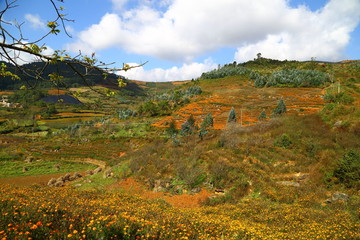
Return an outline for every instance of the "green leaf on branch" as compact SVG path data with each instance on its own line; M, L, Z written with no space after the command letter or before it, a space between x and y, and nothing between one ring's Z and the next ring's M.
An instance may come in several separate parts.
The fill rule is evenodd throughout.
M125 83L123 79L119 78L117 79L118 83L118 86L120 87L124 87L128 84L126 83Z

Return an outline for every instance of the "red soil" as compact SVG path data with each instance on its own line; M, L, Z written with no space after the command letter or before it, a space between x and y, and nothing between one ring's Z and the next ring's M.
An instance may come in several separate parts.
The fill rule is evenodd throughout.
M146 187L132 178L128 178L118 182L107 187L108 189L113 190L119 189L124 190L129 193L138 195L146 199L162 199L171 204L172 206L182 208L195 208L200 207L200 203L210 196L213 195L204 189L200 192L196 194L192 194L172 195L168 193L160 192L156 192L147 190Z

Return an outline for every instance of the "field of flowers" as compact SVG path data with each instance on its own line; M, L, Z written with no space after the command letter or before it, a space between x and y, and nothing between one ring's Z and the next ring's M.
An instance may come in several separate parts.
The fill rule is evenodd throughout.
M287 205L254 198L242 201L236 205L224 205L215 207L187 208L175 208L162 200L145 200L137 196L133 196L123 193L87 191L80 191L70 188L56 189L36 186L24 187L18 187L4 185L0 186L0 239L359 239L360 226L359 219L346 212L344 207L319 207L315 209L296 204Z
M214 120L214 129L223 129L226 127L228 115L231 108L234 107L237 115L237 122L242 124L242 126L250 126L259 122L258 117L264 109L269 120L273 109L277 104L279 99L283 99L286 105L288 114L295 115L302 115L311 114L317 112L323 107L325 103L322 97L324 90L320 88L268 88L258 89L252 86L250 82L243 83L241 78L237 77L231 77L232 82L226 83L226 87L205 85L201 87L206 91L212 92L212 96L206 96L205 99L199 99L181 108L170 116L165 117L154 123L153 126L160 127L167 127L172 120L174 120L178 129L191 115L196 119L196 124L200 126L203 119L208 113L212 113ZM222 80L227 81L228 79Z

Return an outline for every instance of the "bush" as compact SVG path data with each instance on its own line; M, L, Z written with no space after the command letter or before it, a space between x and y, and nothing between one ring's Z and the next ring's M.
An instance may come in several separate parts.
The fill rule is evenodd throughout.
M278 87L316 87L323 86L330 81L329 75L319 71L311 70L286 69L285 69L278 71L274 72L269 76L265 76L258 74L260 73L255 73L250 76L254 81L255 87L265 87L263 86L269 87L273 86Z
M212 79L221 78L229 76L243 75L247 75L250 74L251 71L244 67L239 65L232 64L228 64L222 67L203 74L201 76L202 79Z
M275 146L282 147L286 149L290 147L292 144L292 142L288 134L284 134L280 136L275 142Z
M333 172L333 176L336 177L339 182L350 188L352 187L359 188L360 186L360 154L357 152L352 150L347 152L339 162L337 166L337 169Z
M181 134L185 136L190 135L194 132L195 128L195 120L191 114L190 116L185 123L181 125L181 131L180 129Z
M355 100L351 95L345 92L340 92L335 94L329 93L325 95L324 96L324 100L327 102L332 103L349 104L353 103Z
M273 109L273 114L274 116L278 115L282 115L282 114L286 113L286 106L283 100L281 99L278 103L278 104L274 110Z
M227 122L230 123L236 123L236 119L237 121L236 116L235 110L236 109L232 108L231 109L228 116Z

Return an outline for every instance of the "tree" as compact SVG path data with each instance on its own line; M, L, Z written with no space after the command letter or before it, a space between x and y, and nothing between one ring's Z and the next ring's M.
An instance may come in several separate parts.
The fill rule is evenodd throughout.
M285 113L286 113L286 110L287 112L286 106L283 100L284 99L280 99L280 100L275 108L274 107L273 114L275 116L281 115Z
M167 127L166 132L169 136L174 138L177 135L178 131L176 127L175 120L173 119L170 123L168 129Z
M229 123L236 123L236 113L234 108L232 107L229 113L227 121Z
M213 127L214 122L213 121L212 113L208 113L205 117L203 122L202 125L207 128L208 127Z
M260 114L258 118L259 121L263 121L267 118L265 110L263 110Z
M207 114L202 123L200 128L199 135L200 139L203 140L203 139L208 133L208 129L209 127L213 127L213 118L211 113Z
M185 135L190 135L194 132L195 128L195 120L192 115L190 115L186 122L181 125L181 129L180 131L182 135L187 136Z
M103 78L106 78L108 73L116 71L126 71L130 69L144 65L131 66L125 64L120 68L114 68L110 67L113 63L109 64L101 62L96 58L94 53L89 56L84 55L80 52L74 56L71 55L64 50L56 50L51 54L44 54L47 49L45 39L51 35L59 35L62 31L68 36L70 36L65 27L65 22L72 22L73 20L67 18L64 12L64 7L60 6L65 0L49 0L52 10L55 14L55 19L48 21L47 25L48 29L47 33L37 39L31 39L23 34L22 27L23 23L19 23L15 21L9 21L10 17L11 11L18 7L17 0L5 0L4 8L0 10L0 60L10 63L15 67L16 73L9 70L6 64L1 64L0 69L0 76L22 81L24 83L23 88L34 89L42 81L52 81L56 87L63 79L61 74L55 72L45 77L41 74L52 64L55 64L60 62L66 64L74 73L80 77L86 85L91 88L87 81L87 77L99 72L103 74ZM40 61L44 63L42 66L36 69L29 69L25 68L20 64L22 54L28 54L34 57L36 61ZM81 65L86 69L86 73L82 73L74 66ZM123 87L126 83L119 76L118 81L119 87ZM35 83L30 82L27 78L36 79ZM26 77L20 78L20 74Z

